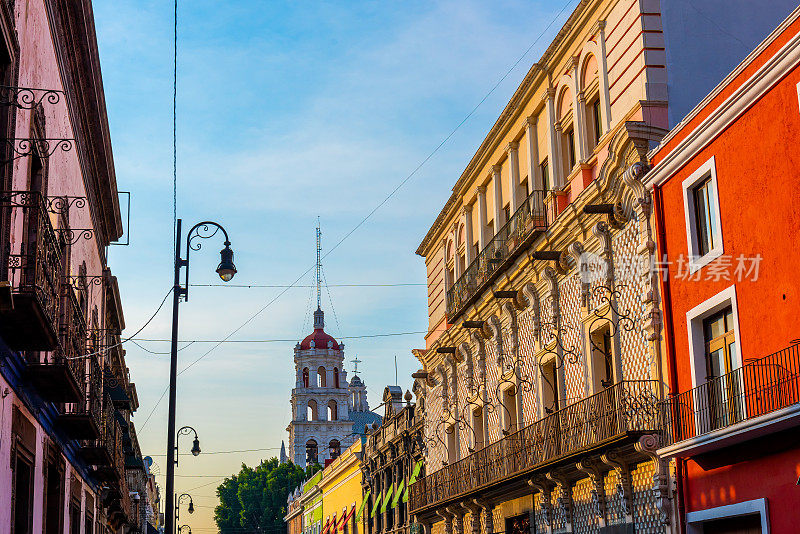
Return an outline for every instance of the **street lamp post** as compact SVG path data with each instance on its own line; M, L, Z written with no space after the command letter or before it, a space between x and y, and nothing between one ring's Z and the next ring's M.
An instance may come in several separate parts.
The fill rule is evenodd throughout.
M196 431L193 427L189 426L184 426L178 430L176 434L175 457L175 463L176 468L179 464L179 449L178 442L180 435L187 435L194 432L194 438L191 453L194 456L198 456L201 452L198 435Z
M194 511L193 501L191 496L187 493L183 493L175 499L175 523L177 524L179 521L179 508L181 503L185 501L185 498L188 498L189 502L188 511L192 515Z
M179 527L178 528L178 534L184 534L182 533L191 534L191 529L189 525L183 525Z
M226 282L231 280L236 273L230 242L226 230L216 222L206 221L194 225L186 235L186 259L181 258L181 250L182 238L181 230L182 220L177 218L176 228L173 297L173 306L170 373L167 456L165 534L171 534L175 533L174 498L174 482L176 431L176 393L178 326L179 305L181 297L188 301L188 286L189 255L191 250L200 250L201 242L192 243L197 239L207 239L216 235L220 231L224 234L224 249L220 252L221 260L216 271L222 280ZM184 286L180 283L181 267L186 267Z

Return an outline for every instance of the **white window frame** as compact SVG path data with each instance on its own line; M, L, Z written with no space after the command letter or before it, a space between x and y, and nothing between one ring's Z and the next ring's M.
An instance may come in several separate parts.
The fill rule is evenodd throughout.
M688 334L692 382L693 388L706 382L705 377L706 368L705 341L703 322L708 317L729 306L732 308L734 335L737 344L736 359L731 363L734 370L742 365L742 347L741 343L736 292L735 284L725 289L688 311L686 315Z
M686 513L687 534L703 534L703 523L711 520L729 518L740 516L749 515L759 513L761 522L761 530L762 534L770 534L767 498L762 498L693 512Z
M689 259L688 265L690 273L694 273L724 253L723 240L715 160L714 155L682 182L684 202L684 209ZM696 215L694 196L694 187L700 182L710 175L711 197L715 204L713 213L716 232L713 237L714 245L705 255L699 256L699 245L696 224Z

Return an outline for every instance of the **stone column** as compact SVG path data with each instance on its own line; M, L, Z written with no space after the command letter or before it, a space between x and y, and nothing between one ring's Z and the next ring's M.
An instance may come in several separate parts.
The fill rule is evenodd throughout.
M496 236L504 222L502 218L503 208L502 193L501 170L501 165L492 165L492 175L494 199L494 233Z
M604 30L606 23L605 19L597 22L596 32L598 35L598 47L599 51L598 64L599 82L601 110L603 115L601 123L603 127L603 134L611 129L611 115L610 98L606 52L606 46Z
M480 186L477 188L478 204L478 215L479 233L478 237L479 241L479 248L481 252L484 249L487 241L486 236L487 213L486 194L486 186Z
M543 96L546 100L548 119L548 129L549 133L548 140L548 164L550 169L551 179L551 187L556 188L560 186L563 180L561 171L560 144L560 132L557 127L557 123L555 115L555 105L554 101L555 93L555 88L549 87Z
M454 245L453 264L454 280L458 280L462 274L459 260L458 245L458 221L456 221L453 226L452 237L452 241Z
M519 146L519 142L512 142L507 145L506 149L508 153L508 158L510 171L509 176L509 197L510 215L512 215L516 212L518 205L518 194L520 178L518 150Z
M447 240L443 239L441 247L442 249L443 263L444 267L443 272L445 292L449 289L453 281L449 277L447 266Z
M473 260L473 236L472 205L465 204L463 210L463 215L465 227L465 262L467 268Z
M579 91L580 62L578 56L572 58L571 65L573 84L573 120L575 136L575 140L576 162L584 161L587 157L587 150L588 146L585 119L585 99L582 91Z

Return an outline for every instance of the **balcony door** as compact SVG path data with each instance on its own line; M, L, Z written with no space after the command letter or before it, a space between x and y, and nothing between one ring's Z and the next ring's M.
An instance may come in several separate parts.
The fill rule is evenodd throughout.
M733 370L734 362L738 360L732 309L728 307L702 321L703 323L705 346L708 400L709 406L709 422L714 430L734 423L742 419L742 402L741 387L736 374L730 374Z

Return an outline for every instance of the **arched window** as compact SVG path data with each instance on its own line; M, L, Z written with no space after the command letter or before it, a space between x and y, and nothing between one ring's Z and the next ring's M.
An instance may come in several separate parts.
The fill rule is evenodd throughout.
M308 388L309 386L309 378L310 380L309 374L309 370L307 366L306 368L304 368L302 372L303 382L304 387Z
M334 385L335 388L339 388L340 384L339 371L337 367L335 367L333 371Z
M582 88L585 98L585 122L587 143L589 150L593 150L597 145L601 136L603 135L603 121L599 91L598 63L594 55L588 55L583 65L582 84Z
M571 91L566 87L562 92L559 101L559 114L558 118L561 135L561 157L563 169L563 175L560 179L562 182L572 171L577 161L576 152L577 152L575 130L573 122L572 97Z
M307 421L314 421L318 420L318 406L315 400L312 399L308 401L307 414Z
M311 439L306 444L306 465L311 465L318 464L318 445L315 440Z
M331 460L336 459L341 453L341 446L339 440L334 439L329 442L329 456Z
M328 404L328 420L333 421L338 420L338 413L337 404L335 400L330 400Z
M317 371L317 387L327 387L327 383L326 370L323 366L320 366Z

